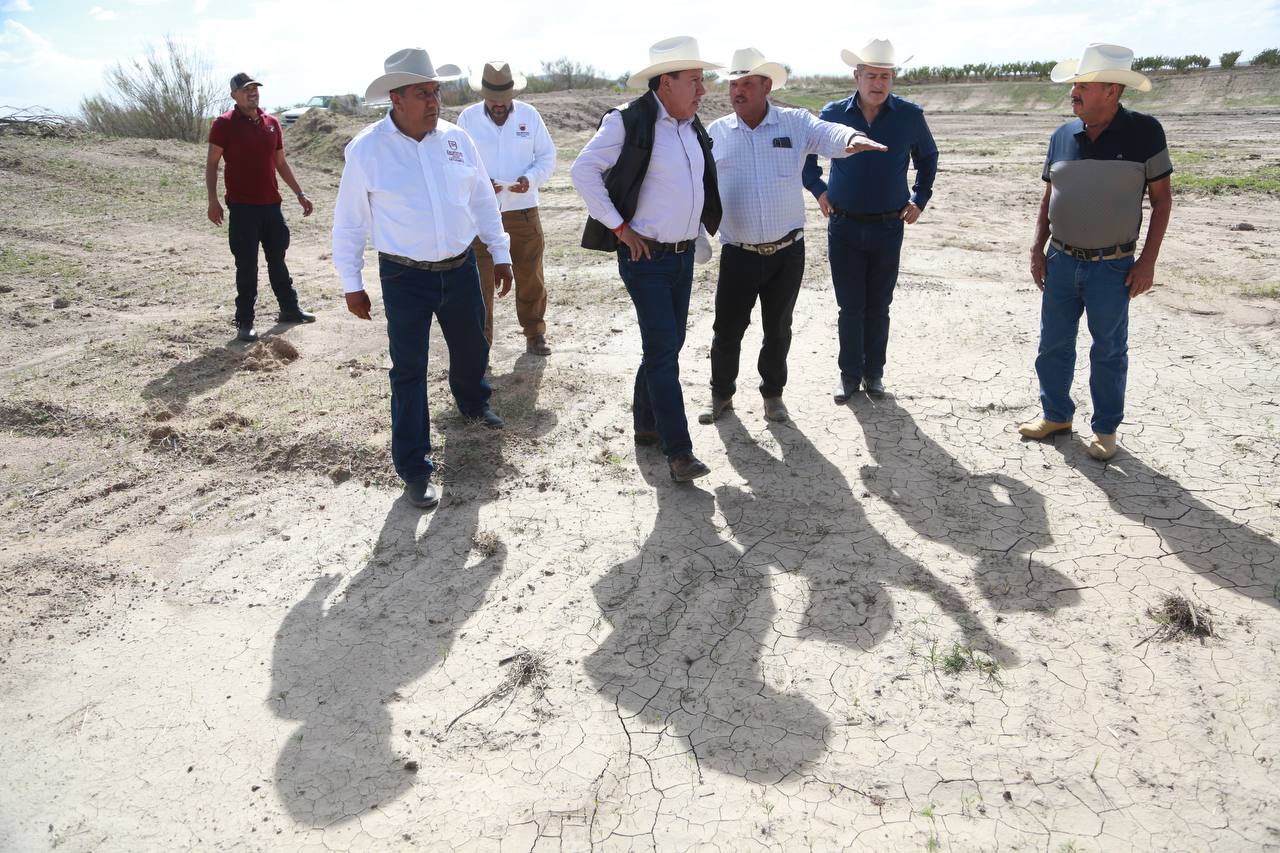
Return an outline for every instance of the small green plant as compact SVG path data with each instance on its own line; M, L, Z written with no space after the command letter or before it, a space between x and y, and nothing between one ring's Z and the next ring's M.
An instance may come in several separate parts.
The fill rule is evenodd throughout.
M1230 69L1235 67L1242 52L1238 50L1226 52L1220 55L1220 66L1224 69Z
M941 849L940 842L936 834L931 833L926 843L926 850L932 853Z
M967 645L953 643L951 650L938 658L935 647L930 653L930 659L937 669L938 665L946 675L957 676L967 671L972 671L984 676L989 680L998 680L999 664L993 659Z

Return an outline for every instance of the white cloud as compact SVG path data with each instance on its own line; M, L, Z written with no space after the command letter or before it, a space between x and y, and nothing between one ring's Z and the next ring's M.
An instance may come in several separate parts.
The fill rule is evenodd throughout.
M98 6L93 6L89 11L88 15L97 21L102 22L114 20L118 17L115 11L103 8Z
M102 63L78 58L58 50L53 43L18 22L7 19L0 30L0 104L15 107L39 106L65 114L75 113L81 100L86 94L98 91L101 87L104 67Z
M3 6L3 11L8 12L30 12L34 10L29 0L11 0Z
M193 7L194 13L198 16L203 15L211 4L213 0L195 0Z

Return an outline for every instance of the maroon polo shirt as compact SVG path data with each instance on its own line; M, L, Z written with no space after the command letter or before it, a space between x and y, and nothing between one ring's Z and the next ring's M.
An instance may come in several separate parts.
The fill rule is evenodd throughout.
M246 117L237 107L214 119L209 134L209 143L221 147L226 165L225 171L226 199L227 204L281 204L275 166L275 151L284 149L280 124L275 117L258 110L259 120L255 121Z

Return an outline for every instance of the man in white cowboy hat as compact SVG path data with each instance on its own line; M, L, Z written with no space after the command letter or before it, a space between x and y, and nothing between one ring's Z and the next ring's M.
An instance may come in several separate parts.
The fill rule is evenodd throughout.
M312 323L317 317L302 308L285 260L290 233L281 211L281 197L278 190L277 172L294 193L306 218L314 207L299 185L285 157L281 127L277 119L259 108L259 81L243 71L230 78L230 92L235 108L214 119L210 128L206 161L207 217L216 225L221 225L224 215L217 193L219 163L225 158L226 203L229 211L228 236L230 249L235 259L237 292L234 319L239 340L248 342L258 339L254 323L258 281L258 253L260 244L266 259L269 282L280 308L279 323Z
M631 88L649 87L644 95L604 115L596 135L585 146L571 168L572 181L585 200L589 215L581 244L586 248L617 252L620 275L634 304L641 335L643 354L633 387L633 421L636 443L662 445L673 480L684 482L708 474L710 469L693 455L679 374L679 355L685 338L696 242L708 261L711 249L702 232L714 234L720 224L721 210L711 140L695 114L704 93L703 70L722 67L701 58L696 39L677 36L654 44L649 51L650 64L627 81Z
M1042 418L1019 426L1021 436L1038 440L1070 429L1075 407L1069 392L1074 372L1079 318L1084 312L1093 342L1090 351L1090 390L1093 407L1088 455L1104 461L1116 453L1116 430L1123 419L1128 360L1128 302L1152 288L1156 262L1172 209L1170 178L1173 168L1162 126L1155 118L1126 109L1119 100L1127 86L1149 92L1151 81L1132 69L1133 51L1114 44L1090 44L1080 59L1059 63L1049 74L1052 81L1071 84L1071 106L1076 119L1061 126L1051 137L1042 177L1045 183L1031 252L1030 275L1042 293L1040 342L1035 366L1039 381ZM1141 228L1143 195L1150 200L1151 218L1141 255L1134 259Z
M449 385L462 416L495 429L504 424L489 408L491 390L484 378L490 348L484 334L484 306L472 244L478 232L496 261L495 274L505 293L512 281L509 249L489 176L470 137L455 125L440 119L440 84L463 76L455 65L433 66L425 49L399 50L384 61L384 74L368 85L366 103L392 102L385 118L365 128L348 145L333 221L333 259L344 288L348 310L364 320L371 318L371 304L362 279L363 251L369 237L379 253L379 268L391 359L391 450L395 469L406 484L406 496L415 506L430 507L438 501L438 490L430 481L433 470L426 379L431 318L437 317L449 350Z
M832 161L830 186L823 182L816 157L811 156L805 166L804 183L829 219L828 236L833 285L839 308L839 380L832 394L837 404L844 404L862 386L873 396L882 395L890 324L890 307L897 278L905 225L915 224L929 201L937 172L938 152L921 107L891 93L898 62L891 41L874 38L857 53L843 49L842 60L853 68L857 90L851 97L825 105L819 118L858 128L889 148L886 152ZM917 170L914 185L908 190L907 171L912 162Z
M805 215L800 172L807 154L838 158L865 151L885 151L885 147L844 125L820 121L807 110L777 107L769 101L770 92L786 85L787 70L752 47L735 51L727 76L733 113L709 124L724 215L719 235L722 244L711 352L711 400L698 421L708 425L732 405L742 338L758 299L764 339L758 361L765 418L781 422L789 417L781 396L786 383L793 311L803 279L805 256L803 230Z
M547 303L543 265L544 238L538 211L538 189L550 179L556 164L556 149L541 116L534 107L514 97L527 86L525 76L514 73L506 61L486 61L481 72L470 78L470 85L484 100L461 111L457 123L471 136L490 175L502 215L503 226L511 240L511 254L514 267L517 317L525 335L527 352L543 356L551 354L546 338L545 312ZM486 310L485 337L493 343L493 303L495 288L492 258L479 239L472 244L477 256Z

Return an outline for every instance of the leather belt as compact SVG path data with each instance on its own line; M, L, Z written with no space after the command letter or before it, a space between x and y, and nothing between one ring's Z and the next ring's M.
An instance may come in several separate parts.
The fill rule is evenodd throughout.
M1125 243L1103 248L1091 249L1083 249L1066 244L1055 238L1051 238L1050 242L1053 247L1077 260L1088 261L1097 261L1118 259L1134 255L1136 248L1136 240Z
M642 238L651 250L668 253L679 254L692 250L694 246L694 240L689 240L679 241L675 243L666 243L660 242L646 238Z
M901 211L897 210L878 213L868 214L853 213L833 206L831 206L832 215L860 223L876 223L899 219L901 218Z
M456 256L439 261L420 261L405 257L379 251L379 260L386 260L407 267L434 272L450 271L458 268L464 264L468 258L469 250Z
M739 248L766 256L770 256L783 249L803 239L803 229L796 229L775 242L757 244L730 244Z

